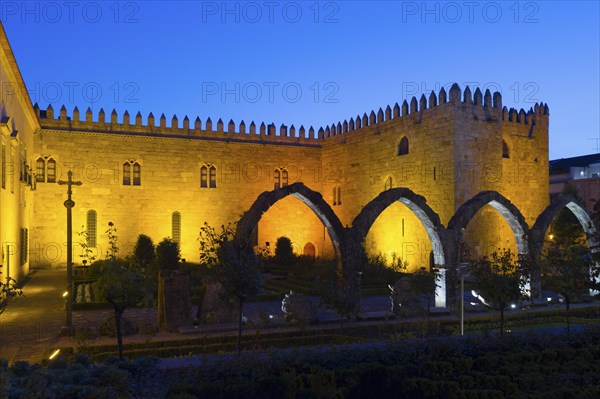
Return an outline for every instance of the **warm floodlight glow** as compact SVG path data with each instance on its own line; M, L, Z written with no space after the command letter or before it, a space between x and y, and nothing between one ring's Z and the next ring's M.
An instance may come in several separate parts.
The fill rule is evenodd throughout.
M68 291L65 291L62 295L63 299L64 298L68 296Z
M60 349L56 349L50 356L49 359L51 360L55 357L60 353Z
M553 240L554 236L553 234L550 234L549 237L550 240Z

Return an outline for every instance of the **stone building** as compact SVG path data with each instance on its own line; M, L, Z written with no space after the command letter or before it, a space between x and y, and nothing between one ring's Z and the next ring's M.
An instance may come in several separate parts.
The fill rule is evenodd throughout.
M549 161L550 181L550 201L555 200L561 193L566 184L571 184L577 189L587 211L591 213L596 201L600 200L600 154L590 154L581 156L551 160Z
M87 243L103 259L108 248L105 232L109 220L117 226L122 256L130 252L138 234L147 234L156 242L167 236L180 242L183 257L189 261L198 260L197 234L205 221L214 226L239 221L238 236L271 249L278 236L289 236L297 252L325 258L336 257L349 276L354 275L363 246L367 253L406 259L410 269L437 267L446 284L439 291L437 305L443 307L456 286L456 268L462 254L481 255L506 246L521 254L532 249L557 209L549 208L548 161L549 107L541 102L527 111L503 107L501 94L454 86L411 101L379 108L318 129L307 125L280 125L251 121L229 122L149 115L73 109L49 105L45 110L31 103L4 32L0 28L2 103L3 174L7 180L0 190L4 273L20 277L34 264L64 265L66 260L65 187L55 183L70 169L83 184L74 191L73 230L87 232ZM577 204L566 202L561 205L579 209ZM82 252L75 246L74 259ZM586 212L579 214L585 224Z

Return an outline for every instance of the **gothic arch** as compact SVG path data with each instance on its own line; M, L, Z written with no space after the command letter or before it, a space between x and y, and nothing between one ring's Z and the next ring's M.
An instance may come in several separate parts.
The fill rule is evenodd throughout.
M588 238L588 246L593 249L597 243L594 234L596 231L591 217L582 205L577 202L571 195L565 195L558 198L547 207L538 217L531 231L532 241L541 247L546 233L553 219L562 209L566 207L575 215L582 227Z
M461 205L449 221L447 230L452 231L459 236L478 211L488 204L498 211L509 225L513 233L519 254L524 254L528 253L527 236L529 229L524 217L518 208L507 199L499 193L495 191L482 191Z
M372 226L375 221L384 210L397 201L401 202L409 208L417 217L421 222L426 231L431 242L434 256L434 263L441 266L446 264L441 238L444 234L444 230L439 217L429 206L426 202L426 199L407 188L391 188L381 193L375 198L367 204L355 218L352 223L354 232L359 240L363 242Z
M398 200L409 208L421 222L427 233L432 245L434 263L440 267L437 271L438 279L438 283L435 294L435 307L446 307L447 300L446 283L446 274L445 270L446 258L444 254L444 249L441 238L445 235L444 229L439 217L429 206L426 202L426 199L407 188L391 188L381 193L366 205L356 217L353 221L352 232L357 243L363 243L367 235L373 224L382 212Z
M297 182L271 191L260 194L248 210L242 216L237 225L236 236L236 240L246 242L250 240L252 233L258 224L263 214L273 205L278 201L290 195L298 199L307 205L317 216L327 229L336 252L338 262L341 262L344 234L344 229L339 219L328 204L323 198L321 194L310 189L300 182Z

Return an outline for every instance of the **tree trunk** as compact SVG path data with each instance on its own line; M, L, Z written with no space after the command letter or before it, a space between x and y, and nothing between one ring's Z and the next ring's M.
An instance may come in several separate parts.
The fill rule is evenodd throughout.
M503 335L504 333L504 308L501 308L500 311L500 334Z
M122 340L121 321L124 310L120 309L116 306L114 309L116 327L116 331L118 350L119 358L123 360L123 345Z
M238 298L239 300L239 309L238 330L238 338L237 342L238 352L238 356L242 355L241 354L241 345L242 329L242 325L243 309L244 301L242 298Z

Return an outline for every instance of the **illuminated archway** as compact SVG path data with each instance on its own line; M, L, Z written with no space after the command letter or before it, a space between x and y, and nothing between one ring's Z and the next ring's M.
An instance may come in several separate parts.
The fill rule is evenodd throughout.
M429 206L426 202L426 199L407 188L392 188L381 193L366 205L356 217L353 222L353 232L359 242L363 243L369 231L382 212L397 201L403 204L414 213L424 227L431 242L434 260L435 264L440 267L438 270L439 279L436 291L436 307L446 307L446 302L445 267L446 261L441 238L444 236L444 229L439 217Z
M497 210L499 213L508 224L513 234L517 246L518 254L528 254L527 235L529 229L525 219L518 208L507 199L499 193L495 191L483 191L478 194L460 206L448 223L447 231L452 231L459 239L464 230L480 209L488 205Z
M270 207L279 201L289 196L293 196L307 205L315 214L325 227L329 234L334 248L339 265L341 265L344 231L342 224L327 202L323 198L321 194L310 189L300 182L299 182L270 191L261 193L248 210L242 216L237 225L236 234L236 240L243 242L250 242L252 235L264 213L268 211Z
M517 251L519 255L524 255L528 253L528 239L529 229L524 217L518 208L502 195L495 191L482 191L460 206L450 220L447 227L446 234L447 239L446 246L446 250L450 257L449 262L453 267L452 272L453 276L449 281L451 295L459 292L457 285L458 277L458 268L461 256L459 253L463 233L469 223L481 209L488 205L495 209L509 225L515 240ZM531 289L531 279L526 284L524 290L529 293Z
M578 220L587 237L588 245L591 252L598 252L598 242L596 236L596 229L591 217L584 207L580 204L570 195L565 195L558 198L549 205L538 217L531 230L531 251L539 269L539 265L545 236L553 220L559 213L565 207L569 209ZM590 291L590 295L595 295L599 292ZM540 283L539 279L537 282Z
M545 209L538 217L531 231L532 235L532 240L537 243L542 243L548 229L553 220L564 207L568 208L578 220L582 227L588 238L588 245L591 249L595 248L597 243L595 236L596 229L590 216L586 210L570 195L566 195L558 198Z

